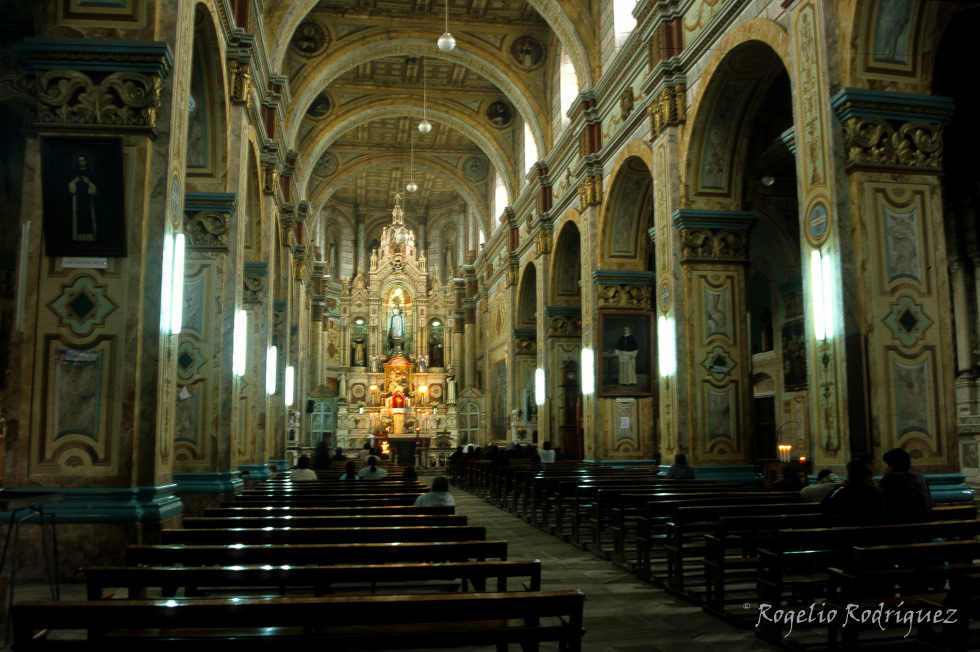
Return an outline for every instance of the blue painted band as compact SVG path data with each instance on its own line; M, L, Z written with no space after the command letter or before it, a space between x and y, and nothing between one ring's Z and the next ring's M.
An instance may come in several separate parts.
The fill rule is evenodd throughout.
M62 502L45 505L43 511L47 514L54 514L57 523L126 523L159 522L181 515L184 503L174 494L175 483L156 487L108 488L84 488L4 489L5 493L15 494L19 491L34 493L38 491L50 491L64 495ZM1 512L0 521L10 522L11 512Z

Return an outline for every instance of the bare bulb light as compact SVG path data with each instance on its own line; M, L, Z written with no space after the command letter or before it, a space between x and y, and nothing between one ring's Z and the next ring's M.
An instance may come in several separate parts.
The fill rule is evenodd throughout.
M431 131L432 127L431 123L424 119L419 123L418 128L419 132L423 134L427 134Z
M456 41L452 34L447 31L441 35L437 41L437 45L440 50L444 52L450 52L456 47Z
M407 191L413 193L417 191L418 189L418 185L413 181L409 183L408 183L406 187Z

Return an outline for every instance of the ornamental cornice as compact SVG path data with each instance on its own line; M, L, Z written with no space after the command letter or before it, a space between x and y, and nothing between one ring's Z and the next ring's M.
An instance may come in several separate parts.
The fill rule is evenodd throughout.
M668 127L680 125L686 121L686 85L682 83L676 83L661 89L648 107L648 114L650 118L650 129L652 138L659 136L662 131Z
M601 308L647 311L651 310L651 287L647 284L623 283L597 283L597 306Z
M941 170L943 145L941 127L938 123L915 122L896 123L885 118L853 117L843 121L843 138L847 159L846 165L849 170L858 167L869 168L912 168L936 171Z

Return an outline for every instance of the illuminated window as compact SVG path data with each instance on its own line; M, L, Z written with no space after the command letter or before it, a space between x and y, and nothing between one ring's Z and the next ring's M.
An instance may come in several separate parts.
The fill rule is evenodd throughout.
M525 172L530 171L538 159L538 151L529 124L525 122L524 129L524 156Z
M636 26L636 21L633 15L633 10L636 4L636 0L614 0L614 26L615 34L614 45L617 49L625 42Z
M504 185L502 177L498 173L496 180L496 184L494 198L494 213L496 224L500 224L501 220L501 216L504 209L508 204L508 196L506 188Z
M570 120L567 114L578 94L579 90L577 77L571 60L566 50L562 48L561 58L560 83L560 91L561 103L560 108L562 125L568 125Z

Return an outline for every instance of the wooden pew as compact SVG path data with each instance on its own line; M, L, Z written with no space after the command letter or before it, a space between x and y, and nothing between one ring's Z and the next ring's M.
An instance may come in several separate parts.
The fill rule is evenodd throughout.
M333 544L197 545L134 545L127 547L125 554L125 566L235 566L291 564L300 565L372 564L479 561L490 559L507 560L507 542L502 540L485 541L406 542L398 543L365 543L354 546L347 544Z
M637 575L644 579L659 584L665 583L668 576L666 545L668 526L680 506L713 506L770 504L801 500L798 492L771 492L766 492L734 493L736 494L709 497L673 496L659 497L655 500L648 501L643 509L643 515L635 518L636 534Z
M85 569L87 600L98 600L104 597L134 599L147 598L147 589L154 588L162 597L174 597L182 587L185 597L207 597L214 594L224 597L253 595L257 588L279 592L302 590L310 595L321 596L344 590L369 588L373 594L381 587L388 593L418 592L431 582L455 582L460 590L486 590L490 581L494 591L503 592L510 589L508 581L519 580L518 590L540 591L541 587L541 562L537 560L405 564L371 564L320 566L298 566L294 565L213 567L94 567Z
M829 649L852 649L869 643L896 642L906 638L915 626L915 621L903 626L901 612L922 611L921 603L923 599L941 600L945 597L946 585L958 577L980 573L980 540L963 540L959 541L861 547L854 547L844 554L843 568L830 567L828 596L824 609L838 611L838 616L827 625L827 642ZM846 614L872 610L880 605L897 612L894 623L864 623ZM870 632L870 636L860 641L862 634Z
M156 601L107 600L91 601L26 601L13 606L15 648L18 652L59 648L108 651L173 649L201 644L215 652L262 648L281 650L295 644L326 646L331 649L402 649L468 646L475 641L488 645L518 644L536 647L540 642L557 641L564 650L581 651L583 594L577 591L551 591L397 596L392 595L261 599L176 599ZM86 637L70 641L54 641L34 633L84 629Z
M253 506L219 507L207 508L203 509L203 517L248 516L282 516L286 515L307 516L385 515L410 514L441 515L451 515L455 513L455 506L448 506L444 505L417 507L412 505L376 506L349 506L343 505L323 507L303 507L281 506L277 507L269 506L255 505Z
M667 562L667 575L665 587L669 592L700 604L704 584L703 567L704 541L705 535L715 530L720 518L725 516L750 515L758 516L767 515L814 514L812 504L803 502L775 503L763 503L754 504L698 506L679 506L667 526L667 535L664 548ZM785 495L766 495L771 500L785 500Z
M764 548L760 543L757 579L757 591L759 602L771 605L773 609L781 609L787 599L796 599L801 596L804 603L826 595L830 567L840 567L846 560L844 554L854 546L873 546L932 539L967 540L980 536L980 519L965 520L947 520L912 524L782 530L772 533ZM758 631L760 635L773 641L782 639L782 624L762 621Z
M920 623L916 642L922 649L943 652L963 652L980 649L980 630L977 626L980 621L980 573L954 578L950 583L950 589L944 598L935 598L923 599L920 603L924 611L932 611L934 618L937 612L943 613L943 623ZM956 616L950 617L951 611Z
M463 515L424 515L414 514L368 515L363 514L311 516L310 515L263 515L247 516L187 517L182 520L182 528L189 529L288 527L293 528L380 527L429 526L467 526L467 517Z
M225 507L260 506L289 506L302 507L331 506L412 506L422 492L406 494L363 494L359 495L341 494L330 496L284 497L268 498L256 497L245 499L237 499L230 501L222 501L218 506Z
M478 541L486 539L486 528L482 526L411 526L407 527L347 527L325 528L270 528L164 529L160 532L161 544L183 544L200 545L221 544L225 545L234 544L260 545L265 544L309 544L322 543L343 544L417 542Z

